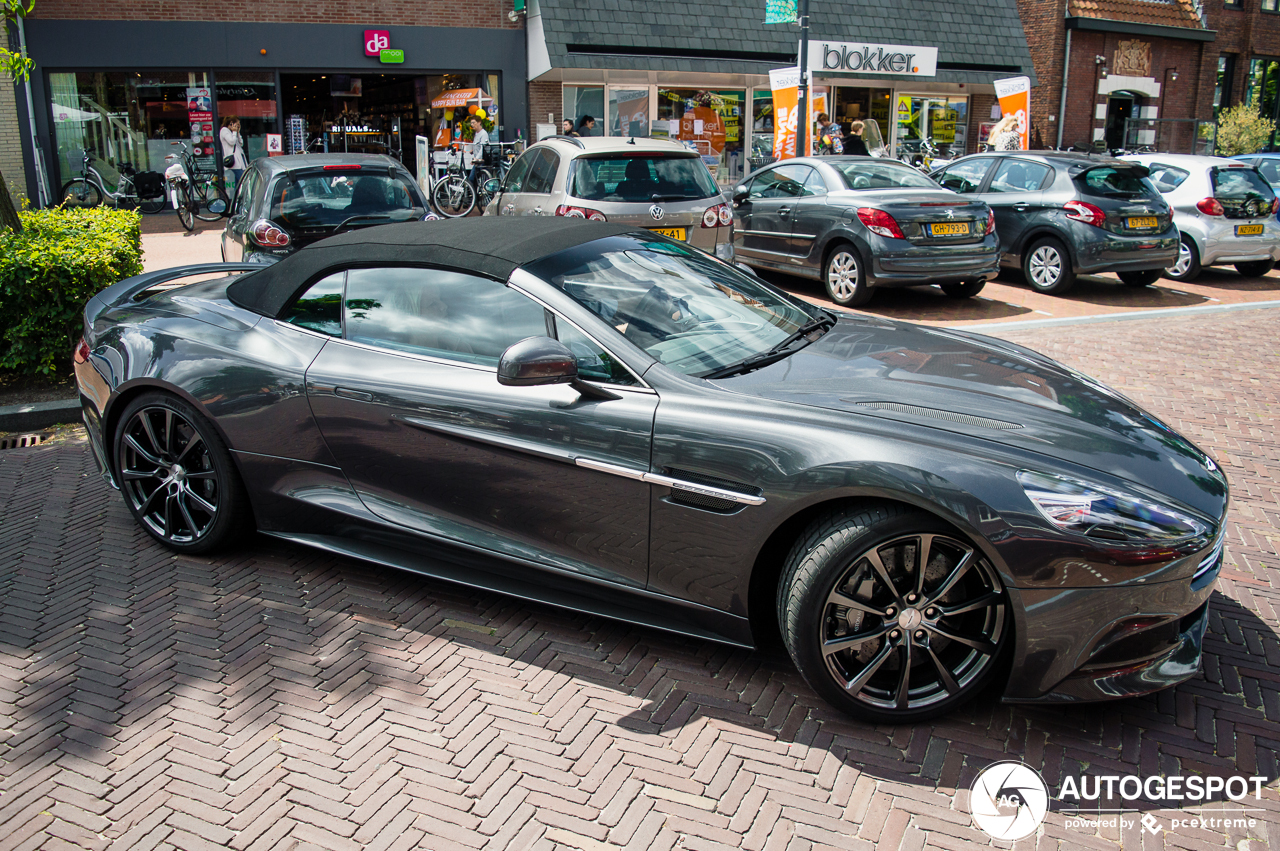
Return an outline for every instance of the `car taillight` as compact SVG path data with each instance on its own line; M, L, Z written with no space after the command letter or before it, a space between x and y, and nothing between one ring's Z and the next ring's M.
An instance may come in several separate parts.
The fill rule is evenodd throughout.
M84 338L82 337L75 349L73 355L73 359L75 363L80 364L86 363L90 355L90 350Z
M557 216L588 219L594 221L607 221L607 217L601 212L593 209L569 205L559 205L555 211L554 215Z
M733 220L732 209L728 204L722 203L709 208L705 210L702 219L701 226L705 228L711 228L731 225Z
M1221 204L1216 198L1207 197L1197 202L1196 206L1199 211L1207 215L1214 216L1220 216L1224 215L1224 210Z
M996 220L994 215L994 211L989 208L988 213L986 228L983 235L989 235L995 232L996 224Z
M1100 228L1104 226L1106 219L1106 213L1095 205L1081 201L1069 201L1064 204L1067 218L1082 222Z
M1271 208L1271 212L1273 215L1280 211L1280 198L1273 198Z
M258 220L251 230L250 235L254 242L263 247L281 247L289 245L291 240L288 233L272 222L264 220Z
M864 225L873 232L883 236L900 239L906 239L899 225L891 215L880 209L863 207L857 210L857 216Z

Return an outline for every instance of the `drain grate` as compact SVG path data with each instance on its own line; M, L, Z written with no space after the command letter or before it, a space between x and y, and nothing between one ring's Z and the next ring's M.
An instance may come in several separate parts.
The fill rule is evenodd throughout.
M39 433L35 434L12 435L0 437L0 450L4 450L34 446L43 443L52 437L52 433Z

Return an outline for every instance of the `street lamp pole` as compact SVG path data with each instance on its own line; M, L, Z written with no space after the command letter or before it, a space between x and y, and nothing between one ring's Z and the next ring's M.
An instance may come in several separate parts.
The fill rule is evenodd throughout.
M799 21L801 33L799 56L799 70L800 76L797 95L797 105L796 156L805 156L807 152L807 138L809 130L808 109L809 96L808 73L809 15L809 0L800 0Z

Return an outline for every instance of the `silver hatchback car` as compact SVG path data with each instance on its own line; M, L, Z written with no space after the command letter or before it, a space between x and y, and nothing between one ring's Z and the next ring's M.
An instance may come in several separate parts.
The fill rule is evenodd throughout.
M1280 222L1276 220L1277 202L1273 189L1255 167L1238 160L1217 157L1167 154L1147 154L1121 157L1148 166L1149 178L1174 210L1174 222L1181 234L1180 254L1175 264L1167 269L1164 275L1176 281L1192 281L1205 266L1233 265L1241 275L1252 277L1265 275L1280 258Z
M554 136L531 146L513 165L484 211L484 215L563 216L636 225L691 244L725 260L733 261L733 211L698 153L672 141L633 138Z

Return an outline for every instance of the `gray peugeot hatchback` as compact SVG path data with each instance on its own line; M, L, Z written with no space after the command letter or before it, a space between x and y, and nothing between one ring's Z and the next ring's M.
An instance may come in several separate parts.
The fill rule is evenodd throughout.
M1179 236L1169 206L1147 179L1148 169L1137 163L1085 153L1035 151L981 153L959 159L930 175L943 186L961 194L972 194L992 207L1006 267L1020 268L1030 286L1041 293L1062 294L1072 288L1079 273L1115 272L1125 284L1141 288L1155 283L1178 256Z

